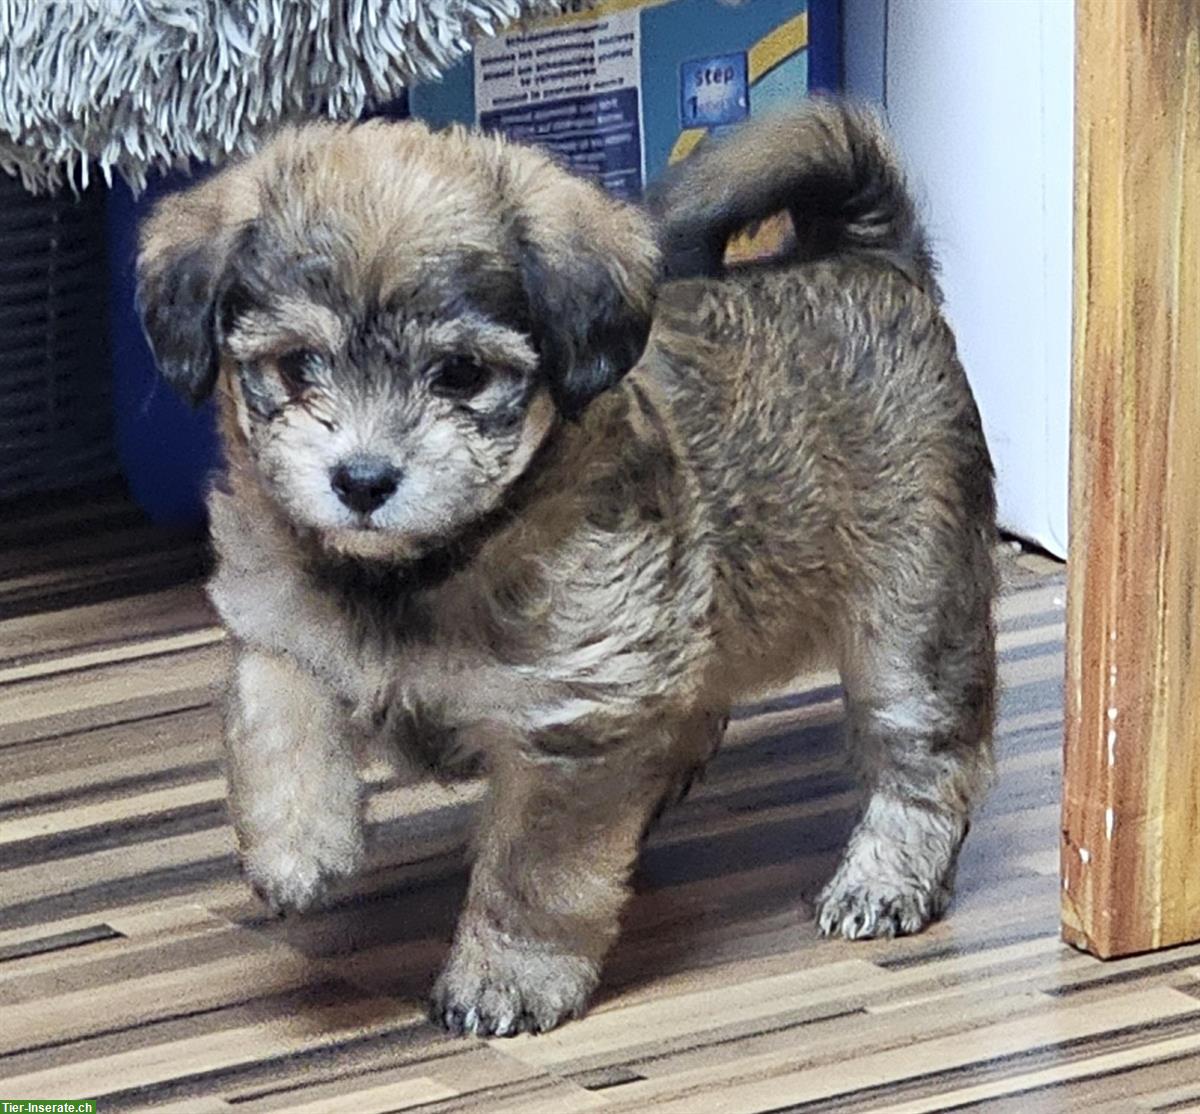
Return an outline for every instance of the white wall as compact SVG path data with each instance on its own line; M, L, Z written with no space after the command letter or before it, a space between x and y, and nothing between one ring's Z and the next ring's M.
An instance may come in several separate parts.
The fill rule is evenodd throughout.
M881 98L919 194L924 198L928 225L942 264L947 308L982 414L997 470L1002 525L1062 556L1066 554L1071 296L1071 196L1073 80L1073 0L845 0L846 82L850 92Z

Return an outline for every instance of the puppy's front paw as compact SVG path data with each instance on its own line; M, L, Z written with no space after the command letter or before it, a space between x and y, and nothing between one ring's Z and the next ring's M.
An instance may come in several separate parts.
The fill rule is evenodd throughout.
M244 851L241 856L241 865L248 884L273 913L278 915L309 910L323 904L333 881L355 874L362 862L365 853L360 840L348 838L332 845L311 847L299 847L278 843L263 844Z
M455 1035L510 1036L523 1032L540 1033L581 1015L598 979L597 965L579 956L548 951L541 945L461 933L448 963L432 991L430 1011L431 1019Z

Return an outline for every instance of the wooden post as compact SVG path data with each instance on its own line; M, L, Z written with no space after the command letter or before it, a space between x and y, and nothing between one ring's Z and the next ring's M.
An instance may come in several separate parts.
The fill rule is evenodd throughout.
M1105 958L1200 939L1200 4L1193 0L1077 0L1074 338L1065 767L1062 845L1062 915L1065 940Z

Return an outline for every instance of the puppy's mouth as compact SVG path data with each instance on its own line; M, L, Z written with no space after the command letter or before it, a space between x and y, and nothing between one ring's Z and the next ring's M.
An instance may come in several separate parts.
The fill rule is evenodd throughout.
M381 520L381 516L371 513L363 514L353 514L348 522L342 523L327 531L332 534L367 540L378 540L397 537L401 532L394 529Z
M401 533L395 532L369 518L359 518L354 522L323 530L321 536L323 546L331 552L362 559L408 559L414 550L412 542Z

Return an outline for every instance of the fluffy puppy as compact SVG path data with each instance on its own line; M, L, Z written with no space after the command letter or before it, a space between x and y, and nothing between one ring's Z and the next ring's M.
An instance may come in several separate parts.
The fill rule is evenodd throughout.
M281 133L256 155L160 206L144 229L138 270L145 325L165 376L193 400L218 393L227 464L209 499L218 565L209 589L236 646L226 733L232 809L247 879L275 910L305 909L363 860L363 815L354 746L372 733L434 772L481 770L489 778L466 905L433 997L433 1016L452 1030L489 1034L544 1030L583 1010L615 934L641 838L658 809L678 796L718 745L732 703L821 660L838 664L845 682L850 740L871 794L840 865L818 900L820 930L849 938L915 932L944 909L969 812L989 774L994 678L992 472L975 405L941 314L928 249L889 149L871 118L836 103L813 101L700 152L665 183L648 215L610 199L537 152L457 129L433 135L420 124L313 125ZM721 252L730 233L781 208L792 212L796 250L776 266L721 274Z

